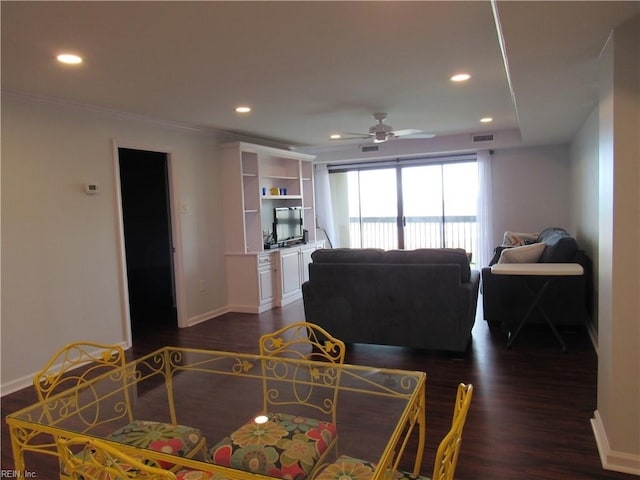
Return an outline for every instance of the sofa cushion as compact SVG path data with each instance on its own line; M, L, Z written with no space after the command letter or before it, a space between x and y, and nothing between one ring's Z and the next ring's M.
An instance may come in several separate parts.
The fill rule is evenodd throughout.
M578 248L576 240L568 233L564 229L555 227L549 227L541 232L538 241L544 243L547 247L540 257L539 262L544 263L568 263L573 262Z
M358 263L381 264L456 264L460 265L460 278L463 283L469 282L471 274L468 257L464 249L454 248L442 248L406 250L394 250L386 251L378 249L339 248L337 249L319 249L313 252L311 256L314 263Z
M425 249L405 250L391 250L384 253L381 263L388 264L456 264L460 265L461 279L462 282L469 282L471 273L470 274L469 258L464 249L456 248L423 248Z
M533 244L503 249L497 263L501 264L510 263L537 263L546 248L546 244L542 243L535 243Z
M312 261L315 263L382 263L381 257L386 252L380 249L366 248L362 249L354 248L337 248L333 249L316 249L311 255Z

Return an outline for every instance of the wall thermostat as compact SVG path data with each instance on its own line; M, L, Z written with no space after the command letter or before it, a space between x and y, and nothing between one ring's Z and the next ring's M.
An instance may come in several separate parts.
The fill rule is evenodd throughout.
M96 184L85 184L85 193L91 195L96 194L100 192L100 186Z

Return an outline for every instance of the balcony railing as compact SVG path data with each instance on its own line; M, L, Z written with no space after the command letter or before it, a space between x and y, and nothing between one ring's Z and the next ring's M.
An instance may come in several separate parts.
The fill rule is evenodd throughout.
M404 249L429 248L462 248L471 253L476 249L477 241L477 225L475 216L411 216L405 217L404 238ZM350 247L355 248L378 248L388 250L398 248L398 242L397 221L396 217L350 217L349 227L350 235Z

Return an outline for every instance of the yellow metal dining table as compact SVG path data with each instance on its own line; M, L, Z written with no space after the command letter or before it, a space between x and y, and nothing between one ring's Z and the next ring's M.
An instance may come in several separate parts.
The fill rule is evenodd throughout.
M339 441L323 462L330 463L340 454L371 461L378 465L371 480L391 478L395 470L406 470L414 474L419 474L425 443L425 373L346 364L340 365L321 362L218 351L165 347L102 375L89 379L70 389L7 416L17 479L37 475L28 465L33 455L57 455L56 439L67 439L80 435L105 440L126 453L185 468L219 473L224 478L240 480L275 477L216 464L204 456L188 458L117 442L109 434L134 419L195 426L205 435L209 449L249 420L273 410L292 415L308 415L308 406L314 406L313 415L335 420ZM311 477L322 469L317 468Z

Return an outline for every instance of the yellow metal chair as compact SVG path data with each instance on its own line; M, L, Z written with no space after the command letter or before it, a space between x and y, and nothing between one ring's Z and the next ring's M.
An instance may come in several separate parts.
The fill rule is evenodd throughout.
M451 428L440 443L435 458L432 480L453 480L462 442L462 434L470 406L474 387L470 384L461 384L458 386Z
M449 431L440 443L436 453L432 477L420 476L416 477L407 472L396 471L392 480L453 480L460 451L463 431L472 398L473 388L471 384L459 384L455 402L451 427ZM337 461L329 465L316 476L314 480L342 480L346 478L356 478L363 480L371 478L376 467L374 463L342 455Z
M33 383L40 400L45 400L68 389L81 386L92 378L119 368L123 383L127 381L124 377L125 355L124 350L119 346L85 342L77 342L68 345L54 355L44 368L34 376ZM141 448L146 448L191 458L200 452L206 457L206 439L197 428L176 424L144 420L134 420L127 387L123 387L124 409L119 415L128 417L128 424L111 433L108 438L112 440ZM94 423L88 422L84 431L88 432L103 420L96 412ZM166 462L159 462L163 468L171 468L174 466Z
M299 358L310 360L327 361L338 364L343 364L346 351L345 343L333 337L326 330L315 324L304 322L296 322L274 332L261 336L259 340L260 355L269 356Z
M144 457L136 455L128 455L109 444L100 440L83 437L75 437L70 439L58 441L58 447L61 460L61 469L71 480L121 480L134 479L159 480L226 480L215 473L183 469L175 473L164 469L149 465Z
M336 403L339 386L340 370L334 365L344 363L345 344L317 325L303 322L299 322L262 336L259 341L260 353L269 359L263 359L263 414L251 420L215 445L210 452L211 462L218 464L276 477L301 479L310 478L337 441L336 414ZM318 362L311 365L287 363L287 359L302 359ZM286 407L287 411L296 414L279 412Z

